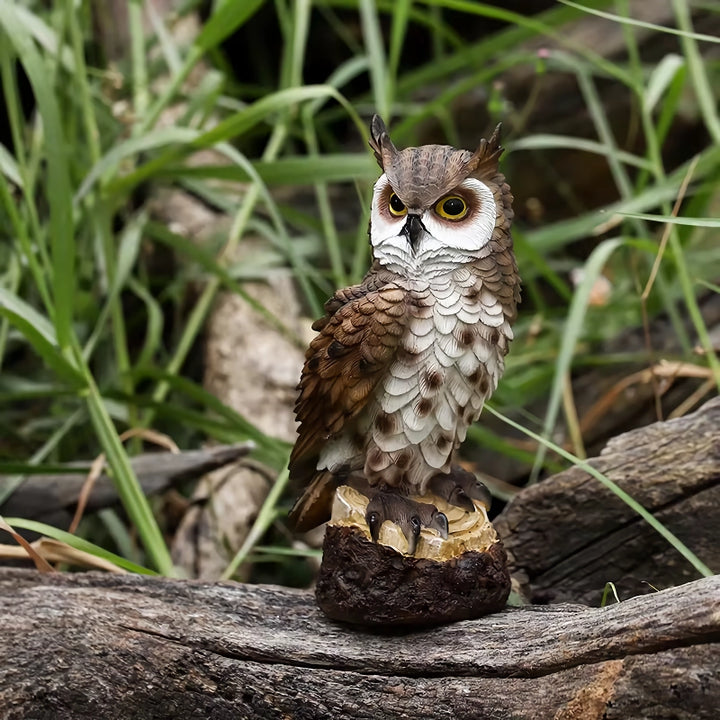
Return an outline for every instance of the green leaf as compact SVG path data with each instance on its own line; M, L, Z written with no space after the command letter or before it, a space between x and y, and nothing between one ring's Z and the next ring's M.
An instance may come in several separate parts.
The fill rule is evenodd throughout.
M389 121L390 111L390 83L388 79L387 65L383 37L377 15L377 10L375 0L358 0L358 6L364 42L369 62L371 83L375 108L380 115Z
M247 292L215 258L202 246L186 238L171 231L163 225L155 223L149 223L147 227L148 235L170 246L177 252L196 262L204 269L222 281L227 288L239 296L261 315L284 336L298 344L295 336L280 320Z
M75 366L67 359L60 349L55 330L49 320L20 298L4 288L0 286L0 314L8 319L23 335L49 368L65 381L76 387L82 386L82 376Z
M150 364L154 355L161 346L164 323L164 316L160 305L143 284L131 276L128 282L128 288L145 304L147 327L142 348L137 358L136 365L141 367Z
M558 0L563 4L581 11L619 23L645 28L657 32L672 34L695 39L707 42L720 43L720 38L710 35L685 31L669 26L649 22L630 17L604 12L570 0Z
M605 607L611 592L614 597L616 604L620 602L614 583L610 582L607 582L604 588L601 600L600 607Z
M695 227L720 228L720 219L716 218L685 217L679 216L635 213L620 212L615 213L624 217L639 219L666 224L690 226Z
M540 252L548 252L558 249L570 241L597 233L597 229L609 221L613 216L622 213L636 213L655 207L665 201L673 201L677 196L678 190L687 172L689 163L685 163L665 179L629 199L608 205L602 210L592 211L581 216L549 224L536 230L528 231L526 237ZM715 171L720 161L720 146L711 146L701 153L693 176L697 181Z
M136 476L100 393L90 373L86 369L87 398L87 406L94 429L106 455L112 478L125 510L136 528L148 555L157 569L166 576L172 576L176 574L168 549L153 513Z
M674 79L677 73L685 66L684 57L671 53L664 57L653 70L649 78L643 100L648 112L652 112L663 95Z
M262 6L265 0L226 0L218 5L217 9L205 23L194 44L200 51L205 52L218 46L228 37L234 33L242 25Z
M22 188L23 184L16 159L11 155L3 144L0 144L0 172L6 176L15 186Z
M183 143L164 152L158 157L154 158L123 178L108 183L107 191L113 193L130 188L160 173L183 156L196 150L216 146L224 141L234 140L274 114L284 111L290 106L321 98L332 98L342 105L361 132L365 134L365 129L356 112L344 97L333 87L326 85L310 85L282 90L268 95L248 106L216 125L210 130L203 133L194 130L177 128L166 128L184 136ZM85 191L89 178L83 184L81 189ZM93 170L93 180L98 176Z
M132 269L136 262L146 221L145 213L143 212L129 220L118 242L117 258L114 264L116 265L111 284L104 303L99 313L92 333L83 349L83 359L88 362L104 331L107 320L111 315L115 303L119 302L120 294L130 279Z
M339 153L320 155L315 157L301 156L288 156L271 162L257 161L252 163L261 179L269 186L298 186L307 185L317 182L333 183L363 181L374 181L380 172L369 153ZM240 182L248 182L251 176L242 168L236 165L199 165L190 167L171 165L160 172L160 176L171 178L182 176L187 178L212 179Z
M31 464L43 462L60 444L70 431L79 426L85 417L83 409L78 409L67 416L62 424L52 434L28 459L27 464ZM11 475L5 477L0 484L0 506L2 506L20 484L22 483L23 475Z
M235 432L235 441L240 437L252 440L261 452L265 461L274 466L280 465L286 460L288 445L284 441L268 436L260 430L240 414L225 404L217 397L189 379L170 374L154 368L140 368L135 375L136 379L143 377L149 377L167 382L173 389L212 411L225 420L229 425L229 429Z
M548 134L535 134L508 143L508 151L517 151L543 149L573 149L600 155L607 155L610 149L602 143L590 140L568 136ZM624 151L615 151L618 159L626 164L645 169L650 169L650 164L646 159Z
M58 35L39 15L28 10L20 4L16 2L15 7L18 17L34 40L51 55L57 57L66 71L70 73L75 72L75 64L71 49L59 41Z
M287 484L289 477L287 466L276 479L242 545L226 568L221 577L224 580L229 580L246 559L253 548L263 536L277 517L277 504Z
M672 0L671 4L674 12L676 23L681 31L681 44L700 111L708 131L716 145L720 143L720 115L718 111L717 95L713 91L716 86L711 81L706 70L706 61L699 49L692 28L692 17L690 5L686 0Z
M181 146L192 141L198 137L198 131L189 128L171 127L166 127L148 132L141 136L128 139L113 146L91 169L82 182L74 198L74 204L78 204L102 177L114 175L121 161L129 157L133 157L146 152L169 145L174 146Z
M268 95L248 106L201 135L192 143L195 148L202 148L209 147L219 142L234 139L251 129L275 113L287 110L289 106L298 105L311 100L323 98L334 98L345 108L364 134L365 130L353 108L343 96L332 86L319 84L288 88Z

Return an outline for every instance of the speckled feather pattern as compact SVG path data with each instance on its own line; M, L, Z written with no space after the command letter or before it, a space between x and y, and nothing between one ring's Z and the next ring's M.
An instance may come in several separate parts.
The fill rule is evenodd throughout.
M362 474L373 484L383 483L422 495L432 476L449 470L454 454L502 375L519 299L519 281L510 235L512 194L496 167L501 150L496 134L472 153L436 145L397 151L382 128L374 128L372 145L394 190L409 207L428 207L469 177L477 178L491 191L495 209L495 224L490 237L471 252L440 248L426 264L389 268L377 259L361 284L338 291L326 304L326 315L312 326L319 332L307 351L296 410L300 422L299 435L290 460L291 480L309 484L291 512L290 521L299 529L308 529L328 519L334 488L349 476Z
M447 277L429 282L413 281L407 289L409 321L396 356L357 423L367 434L360 452L365 458L363 469L366 478L373 484L383 482L392 486L403 485L414 493L423 494L431 477L440 472L449 472L453 453L465 439L468 425L477 419L485 400L496 388L504 366L503 359L512 335L510 323L496 297L483 286L482 279L469 268L463 266ZM333 447L331 443L323 455L331 456Z

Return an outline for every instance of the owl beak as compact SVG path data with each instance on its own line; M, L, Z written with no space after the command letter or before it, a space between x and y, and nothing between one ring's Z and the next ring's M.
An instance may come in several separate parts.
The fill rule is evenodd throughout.
M423 234L426 230L418 214L409 214L402 231L408 240L414 252Z

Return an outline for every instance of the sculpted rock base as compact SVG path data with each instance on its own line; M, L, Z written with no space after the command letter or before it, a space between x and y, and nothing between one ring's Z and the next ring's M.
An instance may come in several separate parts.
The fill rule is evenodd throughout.
M381 542L374 543L362 523L352 523L351 519L357 520L359 513L346 509L341 488L334 510L334 519L327 527L323 548L323 559L316 587L316 599L321 610L332 619L355 624L383 627L412 626L429 626L478 617L499 611L505 606L510 590L510 579L505 551L484 512L464 513L465 519L477 515L474 529L466 529L462 517L450 524L449 540L432 537L431 531L424 531L430 543L419 543L417 555L409 555ZM344 499L354 498L350 492ZM464 526L454 532L454 526Z

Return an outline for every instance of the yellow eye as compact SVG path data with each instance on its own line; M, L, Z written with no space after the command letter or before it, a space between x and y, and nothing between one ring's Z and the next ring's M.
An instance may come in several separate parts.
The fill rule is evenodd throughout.
M443 218L451 220L460 220L468 213L468 206L464 199L458 196L446 196L439 201L435 207L435 212Z
M389 209L391 214L398 217L405 215L407 213L407 209L405 205L395 193L391 193L389 200Z

